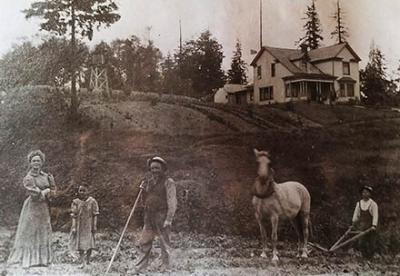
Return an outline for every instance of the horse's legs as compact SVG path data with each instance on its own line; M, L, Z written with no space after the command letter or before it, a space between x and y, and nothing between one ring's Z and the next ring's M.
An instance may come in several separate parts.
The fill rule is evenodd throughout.
M301 257L303 258L307 258L308 256L307 248L309 233L309 213L307 212L301 212L301 220L303 236L303 245Z
M265 227L263 223L261 215L257 212L255 212L256 219L259 225L260 229L261 238L262 246L263 247L262 250L261 257L265 258L266 257L267 243L267 235Z
M278 237L277 234L278 229L279 217L276 215L274 215L270 217L271 223L271 233L272 251L272 261L277 261L279 260L278 256L278 252L276 248L277 244Z
M298 252L296 256L299 257L300 257L302 248L303 248L303 243L304 239L303 238L303 234L301 218L300 214L298 214L292 222L292 224L294 228L297 235L298 241Z

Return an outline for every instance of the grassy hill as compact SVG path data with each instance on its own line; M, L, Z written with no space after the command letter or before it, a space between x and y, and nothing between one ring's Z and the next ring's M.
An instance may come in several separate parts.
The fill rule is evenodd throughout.
M390 250L394 251L399 249L399 204L395 195L399 193L400 113L341 105L331 106L303 103L291 105L260 107L232 107L205 103L189 98L154 94L134 93L123 101L85 100L81 106L82 118L76 123L65 121L66 105L54 91L48 88L26 88L11 90L0 109L0 181L1 185L0 206L0 225L15 225L25 196L21 183L27 169L26 155L31 149L40 148L47 154L46 169L54 174L60 190L60 196L52 202L52 220L56 228L67 231L69 227L68 209L78 185L85 184L90 187L101 208L100 227L119 231L129 212L136 195L139 181L146 171L146 159L155 154L165 157L169 163L171 176L177 181L179 206L174 227L175 231L187 231L210 234L223 233L258 237L258 228L254 219L250 190L257 171L252 148L271 150L277 181L296 180L305 184L312 194L312 217L315 235L313 239L323 244L329 244L341 234L350 222L359 187L366 184L373 185L376 190L374 197L379 204L381 216L381 231ZM280 229L284 237L294 236L290 225L285 225ZM141 224L141 209L132 222L132 228Z

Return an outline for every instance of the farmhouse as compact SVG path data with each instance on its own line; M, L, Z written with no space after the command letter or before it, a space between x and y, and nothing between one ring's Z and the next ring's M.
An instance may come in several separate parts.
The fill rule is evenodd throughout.
M260 104L283 103L283 102L304 100L328 103L332 101L337 101L342 102L360 99L359 73L359 66L360 58L347 42L330 46L308 51L307 47L303 46L299 49L286 49L263 46L251 63L254 74L254 82L253 95L248 97L254 104Z

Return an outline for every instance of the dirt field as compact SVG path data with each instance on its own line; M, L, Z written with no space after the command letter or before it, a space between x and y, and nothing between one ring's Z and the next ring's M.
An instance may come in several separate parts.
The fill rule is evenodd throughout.
M257 238L252 239L234 236L217 235L212 237L198 234L182 233L173 233L172 238L173 247L170 270L160 272L159 250L157 243L152 257L153 261L147 270L140 275L175 275L179 276L190 275L204 276L219 275L235 276L244 275L389 275L399 275L400 269L399 259L388 257L377 256L373 261L367 262L360 257L357 252L350 249L333 254L324 253L313 251L308 259L299 259L295 257L295 245L287 242L279 244L280 256L280 261L274 265L269 258L259 258L261 252ZM5 267L3 254L0 266L2 275L104 275L118 238L117 234L103 233L98 234L98 250L94 252L92 265L81 269L67 249L68 234L57 232L53 235L54 264L47 268L33 268L26 270L14 267ZM110 275L134 275L134 265L139 257L133 244L139 234L130 232L124 240L119 253L112 267ZM9 244L10 231L1 230L1 244Z

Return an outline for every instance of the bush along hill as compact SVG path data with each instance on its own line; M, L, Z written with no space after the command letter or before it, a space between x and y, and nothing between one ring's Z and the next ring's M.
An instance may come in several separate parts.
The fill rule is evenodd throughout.
M400 231L399 204L396 196L399 192L400 117L395 112L359 108L352 106L326 106L315 104L295 104L289 109L284 106L264 107L232 107L209 104L187 98L141 93L134 93L122 101L83 100L80 107L81 115L79 120L72 122L66 120L67 107L59 91L46 87L24 87L9 91L0 106L0 180L1 184L0 207L0 225L15 226L26 195L22 186L22 180L27 171L26 156L30 150L39 148L46 153L47 162L45 170L54 174L60 194L52 202L52 222L55 229L68 231L70 226L69 207L79 184L87 184L100 206L99 228L119 232L129 213L137 193L140 180L146 172L146 159L155 154L163 156L169 162L169 175L176 180L179 203L173 230L177 232L193 232L205 234L237 234L258 239L259 235L251 202L251 189L257 170L252 148L270 150L278 183L289 180L300 181L309 189L312 199L313 240L327 247L344 232L350 223L354 206L359 197L358 190L363 184L375 187L374 198L380 206L380 227L382 250L395 254L400 248ZM295 236L290 224L282 224L280 237L288 239ZM140 227L142 221L142 209L138 208L130 228Z

